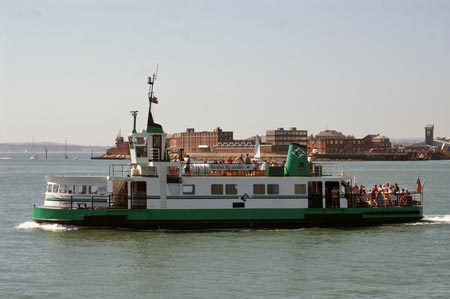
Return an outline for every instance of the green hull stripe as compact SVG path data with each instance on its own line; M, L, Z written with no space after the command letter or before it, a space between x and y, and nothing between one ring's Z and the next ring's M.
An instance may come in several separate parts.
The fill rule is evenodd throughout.
M422 217L423 213L423 207L398 207L376 208L316 209L252 209L246 208L224 209L162 209L140 210L135 209L131 210L119 209L98 209L94 210L84 209L59 209L40 207L34 207L32 219L40 221L83 221L85 216L127 216L128 221L154 221L181 220L188 221L211 220L302 220L309 216L318 216L322 215L325 219L329 216L356 216L360 215L364 219L380 219Z

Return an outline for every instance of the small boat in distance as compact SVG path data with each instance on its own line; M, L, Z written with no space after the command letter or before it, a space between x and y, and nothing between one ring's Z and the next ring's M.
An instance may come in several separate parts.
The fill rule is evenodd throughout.
M32 148L32 153L29 159L32 160L37 160L38 158L38 153L37 155L34 151L34 139L33 137Z
M148 94L149 104L147 127L139 133L136 129L137 111L131 111L133 116L133 130L128 136L131 164L110 165L108 176L74 176L48 175L44 204L33 207L32 220L41 223L55 223L86 226L160 230L233 229L277 229L311 227L351 227L413 222L423 219L423 198L422 185L413 192L396 192L387 197L380 193L375 196L362 194L354 190L356 186L352 177L328 167L324 164L313 163L308 157L306 148L298 144L290 144L285 165L266 165L261 169L257 163L196 163L180 151L178 160L170 161L166 141L167 135L160 124L155 123L151 110L152 104L158 103L153 91L156 74L147 79L150 90Z

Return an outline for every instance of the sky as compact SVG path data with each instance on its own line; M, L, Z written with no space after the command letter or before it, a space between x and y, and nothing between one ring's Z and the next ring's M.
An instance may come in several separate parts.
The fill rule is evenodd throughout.
M295 127L314 135L328 128L361 138L369 134L379 134L394 138L423 137L425 124L435 124L435 136L450 137L450 1L426 0L342 0L294 1L260 0L234 1L78 0L0 1L0 143L42 141L87 145L112 145L117 134L127 135L132 130L133 122L130 110L139 110L137 125L139 131L146 127L148 104L147 78L159 68L154 90L160 104L152 106L155 120L170 134L193 128L197 131L210 131L218 127L233 132L236 139L266 134L266 130Z

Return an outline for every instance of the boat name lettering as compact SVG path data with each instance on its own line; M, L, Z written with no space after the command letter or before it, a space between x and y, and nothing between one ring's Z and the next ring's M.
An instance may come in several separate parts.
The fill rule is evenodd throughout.
M254 168L252 164L210 164L209 167L212 170L237 170L252 171Z

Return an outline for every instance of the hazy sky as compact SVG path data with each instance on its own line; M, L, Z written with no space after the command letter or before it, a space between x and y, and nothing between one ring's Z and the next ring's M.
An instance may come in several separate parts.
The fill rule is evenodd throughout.
M119 130L125 137L132 129L130 110L139 110L138 130L145 128L148 105L147 77L153 73L159 62L159 73L155 88L159 103L154 110L154 117L168 133L180 132L191 126L197 131L212 130L219 126L226 131L234 131L235 138L245 138L281 127L303 129L314 135L327 128L360 137L378 133L392 138L424 136L424 126L428 123L435 124L435 136L450 136L450 1L415 0L369 1L358 0L302 1L133 1L49 0L31 1L0 1L0 142L54 141L90 145L112 145Z

